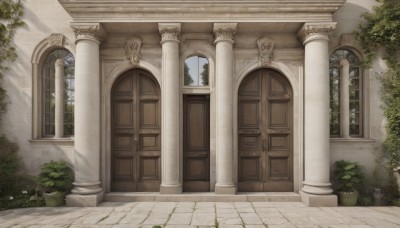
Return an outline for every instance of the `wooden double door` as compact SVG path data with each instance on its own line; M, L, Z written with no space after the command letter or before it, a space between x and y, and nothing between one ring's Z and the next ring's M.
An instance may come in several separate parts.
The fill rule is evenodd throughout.
M262 192L293 191L293 117L292 102L293 104L292 90L290 84L282 74L276 71L268 69L262 69L250 73L244 80L239 88L238 103L238 190L249 192L253 191Z
M160 188L161 172L161 118L160 89L158 84L154 78L149 72L139 69L134 69L128 71L121 75L114 85L112 90L111 103L112 110L111 117L111 180L111 191L137 191L142 192L147 191L154 192L158 192Z

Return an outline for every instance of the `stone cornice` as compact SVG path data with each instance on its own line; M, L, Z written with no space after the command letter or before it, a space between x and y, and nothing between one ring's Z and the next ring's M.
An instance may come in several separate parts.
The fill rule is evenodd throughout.
M333 30L336 26L336 22L325 22L323 23L305 23L299 31L298 36L303 43L304 44L315 38L322 39L328 39L328 37Z
M222 41L228 41L233 43L233 37L236 32L237 28L237 23L214 23L213 31L215 36L215 43Z
M103 28L100 23L71 23L71 27L72 27L75 34L77 40L86 39L92 40L96 41L100 43L103 42L107 35L106 31Z
M161 35L161 43L163 43L167 41L174 41L179 43L180 42L178 38L179 35L181 31L181 24L179 23L160 23L158 24L159 28L159 32Z
M345 3L345 0L168 0L64 0L58 0L61 4L76 22L80 20L106 22L117 21L126 22L139 20L145 22L165 22L185 20L186 21L204 21L225 22L234 21L238 22L259 20L264 22L280 20L302 22L310 22L320 20L326 21L332 19L332 15L341 5Z

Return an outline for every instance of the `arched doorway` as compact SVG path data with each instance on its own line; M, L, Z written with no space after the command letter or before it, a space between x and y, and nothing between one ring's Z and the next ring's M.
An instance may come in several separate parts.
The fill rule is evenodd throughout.
M160 87L154 77L147 71L140 69L133 69L126 72L119 77L114 84L111 93L111 191L135 191L142 192L146 191L155 192L159 191L160 187L161 177L161 101Z
M252 191L263 192L293 191L293 94L291 86L289 82L283 74L271 69L261 69L252 72L244 79L239 88L238 97L238 190L248 192Z

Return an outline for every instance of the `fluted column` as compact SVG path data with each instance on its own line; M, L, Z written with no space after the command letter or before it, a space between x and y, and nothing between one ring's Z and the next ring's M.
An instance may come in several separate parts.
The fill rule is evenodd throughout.
M76 35L75 77L75 150L74 161L75 177L74 188L71 193L81 195L95 194L102 191L100 184L100 87L100 67L99 46L105 36L105 32L99 23L79 23L71 25Z
M342 138L349 138L350 136L350 120L349 115L350 117L349 104L349 67L350 65L348 60L346 59L341 59L340 62L340 124L341 122L340 129L340 134Z
M328 36L335 27L335 23L305 23L300 32L305 47L304 104L304 168L305 176L304 185L302 191L310 194L319 195L324 195L331 194L332 190L330 180L330 154L329 143L330 139L329 126L329 69L329 65Z
M179 167L180 163L179 150L179 115L177 111L179 108L180 93L179 72L179 41L178 36L181 30L181 23L158 23L159 31L161 35L162 55L162 139L162 182L160 188L160 193L169 194L179 193L182 191L182 187L179 176Z
M214 29L216 49L216 132L216 178L215 193L220 194L232 194L236 192L236 189L233 182L233 101L232 97L233 93L233 44L234 42L233 37L236 32L237 23L214 23Z
M57 59L55 62L55 138L59 138L63 137L64 133L64 60L62 59Z

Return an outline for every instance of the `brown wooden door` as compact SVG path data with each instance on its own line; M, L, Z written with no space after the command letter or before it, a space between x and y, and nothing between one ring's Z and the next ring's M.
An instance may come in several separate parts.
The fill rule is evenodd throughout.
M283 75L276 71L267 69L261 69L253 72L244 79L239 89L238 104L238 150L239 154L238 159L238 177L239 181L238 185L239 191L266 191L270 192L283 191L293 191L293 164L292 123L292 91L289 83Z
M184 143L183 156L183 191L198 192L210 191L210 137L209 130L210 132L209 124L210 126L209 117L210 115L209 110L209 95L186 95L184 98L184 134L183 139Z
M159 191L161 174L160 163L161 150L160 105L160 92L159 85L151 74L143 70L137 69L126 71L115 83L112 92L112 119L111 123L112 127L112 148L111 157L112 161L111 168L111 191L148 191L155 192Z

